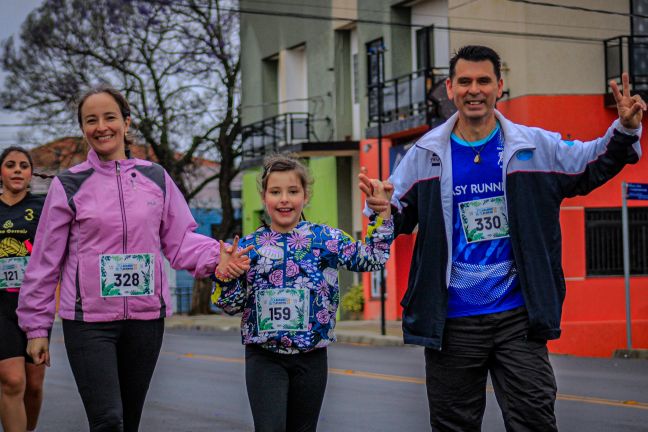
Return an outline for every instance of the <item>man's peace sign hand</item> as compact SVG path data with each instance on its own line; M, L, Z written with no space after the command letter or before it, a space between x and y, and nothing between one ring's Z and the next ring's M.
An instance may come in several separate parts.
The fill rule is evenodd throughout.
M630 91L629 77L627 73L622 73L622 93L619 89L615 80L610 81L610 86L612 90L616 103L620 121L625 128L632 129L636 129L640 126L643 115L643 111L646 111L647 105L639 95L631 96Z

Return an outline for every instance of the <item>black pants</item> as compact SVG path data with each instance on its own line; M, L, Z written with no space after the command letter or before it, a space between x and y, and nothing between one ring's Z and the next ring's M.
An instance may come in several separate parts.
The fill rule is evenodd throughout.
M447 319L444 332L444 342L442 351L425 348L427 390L432 430L437 431L459 431L463 432L480 431L485 407L487 375L490 371L495 394L503 414L506 430L518 432L527 431L549 432L557 430L554 408L556 393L556 386L553 370L550 364L545 340L531 340L527 338L528 320L525 308L519 308L496 314Z
M63 329L67 354L88 419L91 432L133 432L138 430L145 399L161 347L164 329L164 319L150 321L132 320L96 323L67 320L63 320Z
M328 369L326 347L302 354L277 354L255 345L246 345L246 385L253 416L256 432L307 432L316 431L326 386Z

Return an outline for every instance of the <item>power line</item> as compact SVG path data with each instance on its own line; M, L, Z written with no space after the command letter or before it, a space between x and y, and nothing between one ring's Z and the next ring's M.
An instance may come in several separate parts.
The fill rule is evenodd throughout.
M246 0L246 3L255 3L268 5L303 6L309 8L313 8L329 10L344 10L361 12L378 13L384 13L386 10L347 7L341 6L313 5L309 5L297 2L259 0ZM576 28L590 30L600 30L600 28L591 26L582 26L561 24L541 22L533 22L512 20L464 16L453 17L454 20L475 20L498 23L521 24L528 24L532 25L571 28ZM421 13L411 14L417 17L448 18L448 15L432 14ZM469 0L465 3L459 4L448 8L448 10L453 10L458 8L467 6L479 0Z
M50 124L46 122L42 122L40 123L0 123L0 128L5 128L5 127L9 128L16 127L23 127L40 126L44 126Z
M424 28L429 25L416 24L361 18L356 19L345 17L326 16L294 12L277 12L252 9L234 8L223 9L220 10L236 13L254 15L270 16L303 19L307 19L329 21L345 21L364 24L387 25L396 27L415 28ZM510 31L496 30L491 30L468 28L449 26L440 26L435 25L436 29L459 32L506 36L528 37L549 40L563 40L582 43L602 43L605 39L549 34Z
M612 11L597 9L568 5L553 3L529 0L507 0L514 3L519 3L537 6L541 6L558 8L570 10L580 11L604 14L609 15L614 15L627 17L634 18L641 18L648 19L648 15Z

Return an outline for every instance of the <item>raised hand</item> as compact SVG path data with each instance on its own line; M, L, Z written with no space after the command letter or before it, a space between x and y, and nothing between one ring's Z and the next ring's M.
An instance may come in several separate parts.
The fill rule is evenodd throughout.
M394 189L392 184L388 181L381 181L377 179L371 179L363 172L358 175L360 189L366 196L367 207L384 218L389 217L391 213L391 206L390 201Z
M251 245L243 249L238 249L239 237L236 236L232 245L226 245L223 241L219 241L220 247L220 261L216 272L229 278L238 278L250 269L250 259L246 254L255 247Z
M613 80L609 83L615 99L620 121L623 126L629 129L636 129L640 126L643 114L643 111L646 111L647 105L639 95L631 96L630 91L629 77L627 73L622 73L622 93L619 89L617 83Z

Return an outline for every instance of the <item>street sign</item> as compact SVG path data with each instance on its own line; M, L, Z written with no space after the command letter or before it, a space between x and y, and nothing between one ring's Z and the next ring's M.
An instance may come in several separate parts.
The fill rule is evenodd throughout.
M627 199L638 200L648 200L648 184L634 183L627 183L627 196L626 194Z

